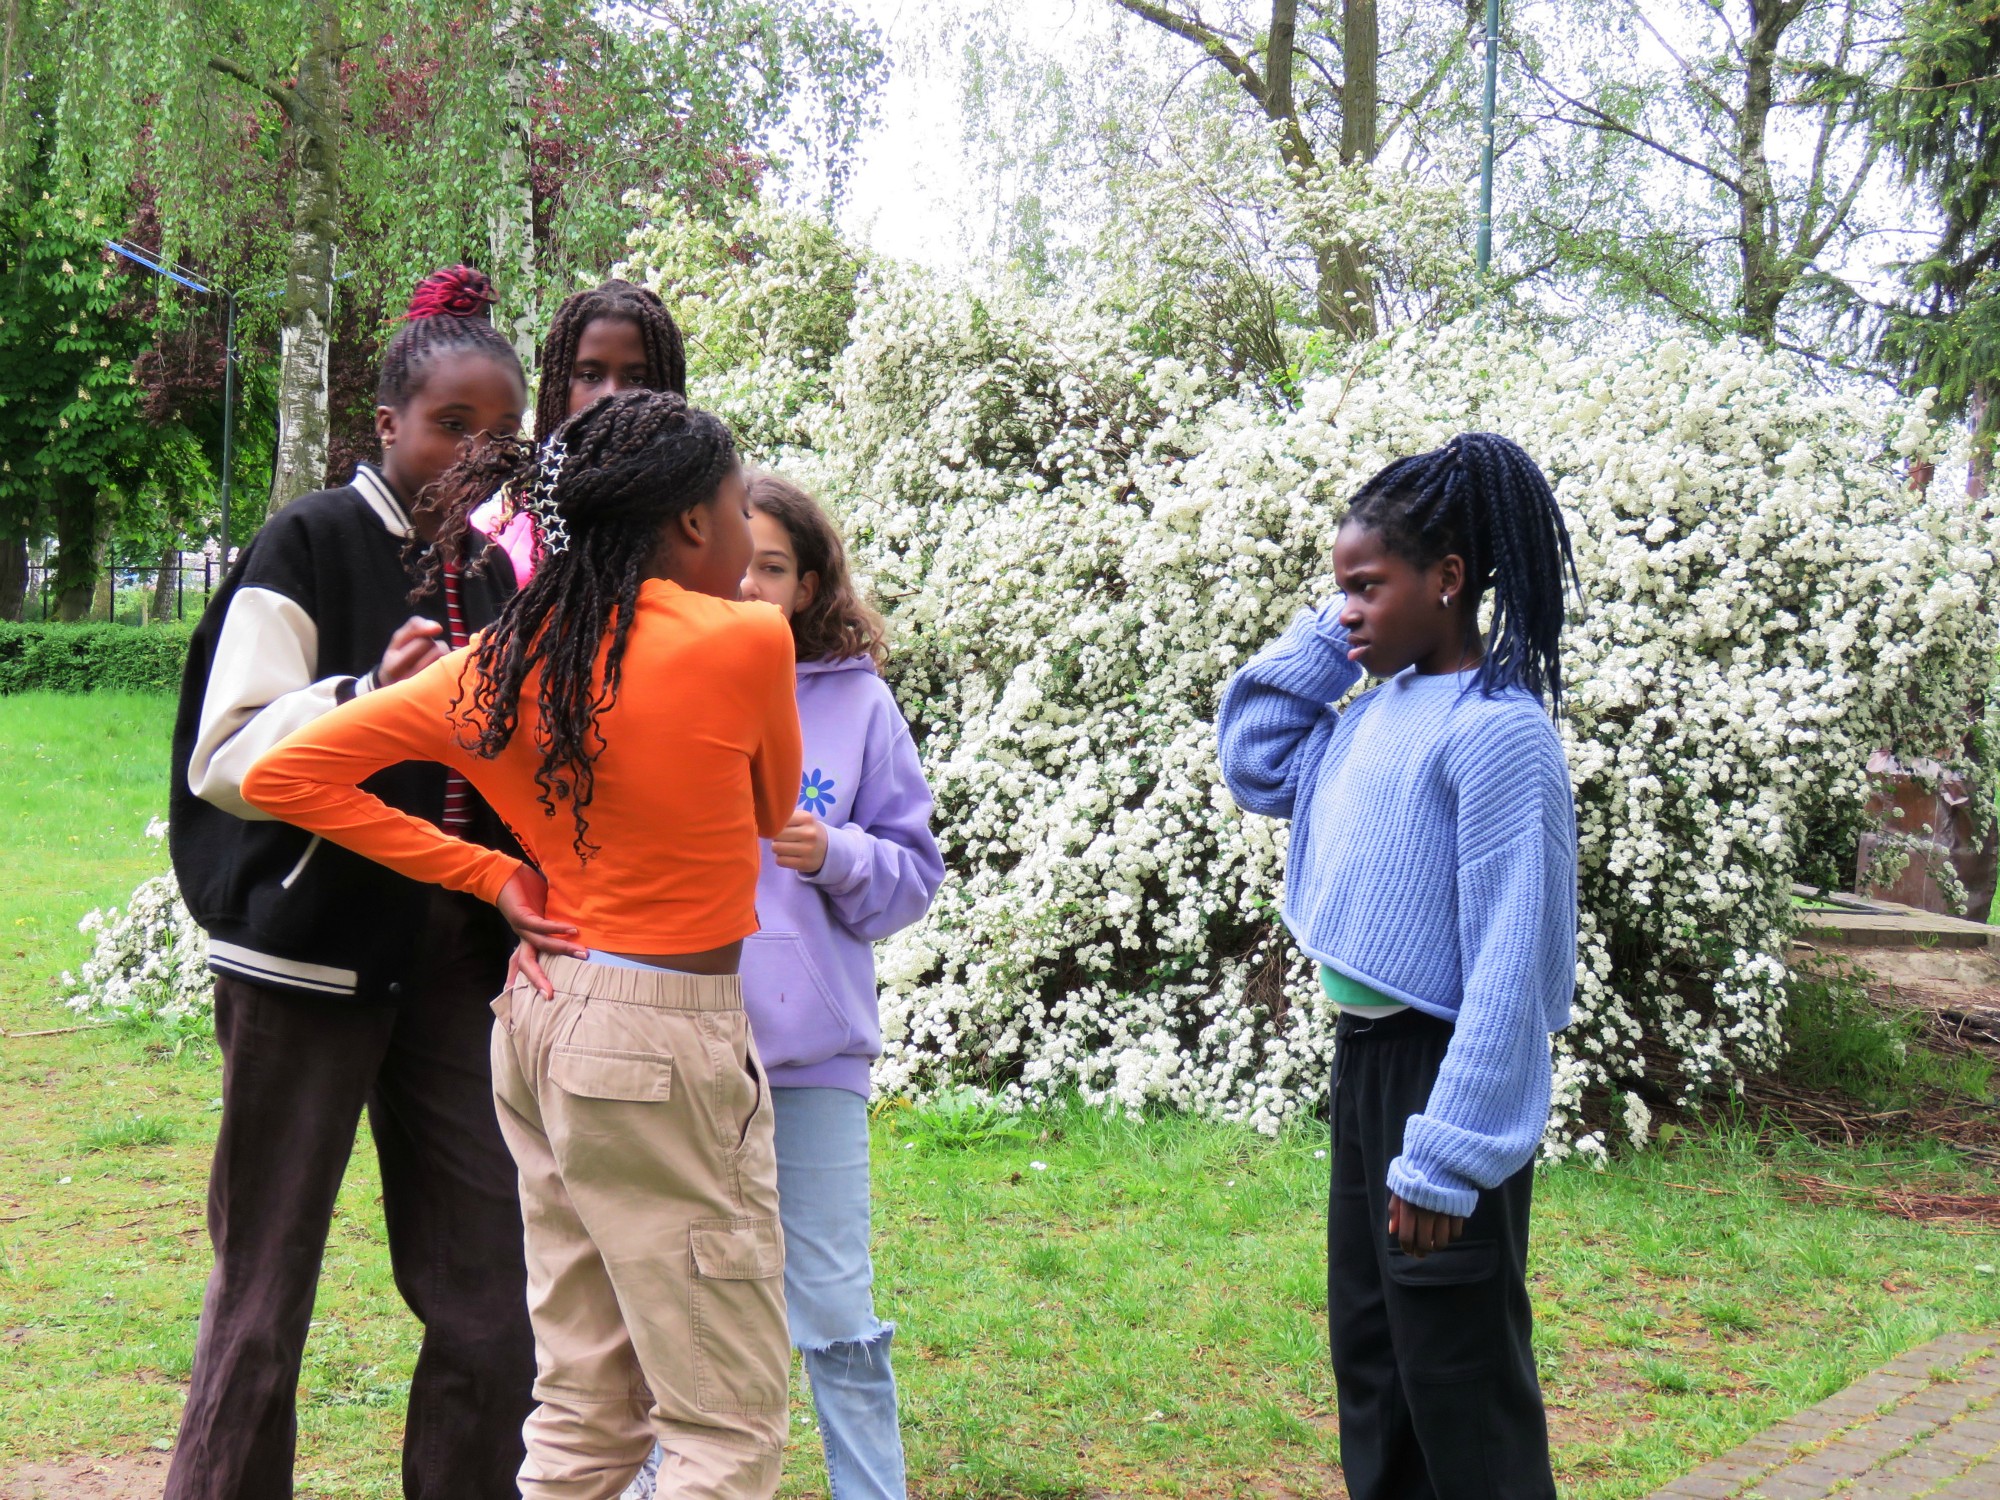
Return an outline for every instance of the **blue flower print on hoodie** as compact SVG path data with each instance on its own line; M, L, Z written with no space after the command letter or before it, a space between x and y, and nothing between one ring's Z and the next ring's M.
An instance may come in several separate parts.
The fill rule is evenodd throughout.
M836 782L816 767L802 777L799 805L818 816L824 816L839 799L833 794Z

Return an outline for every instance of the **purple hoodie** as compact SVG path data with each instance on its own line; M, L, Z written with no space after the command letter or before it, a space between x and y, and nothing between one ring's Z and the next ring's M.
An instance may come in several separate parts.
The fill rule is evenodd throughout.
M893 696L867 657L798 664L798 704L805 754L799 806L812 810L826 826L827 850L822 869L810 877L777 865L767 840L757 894L760 931L745 941L740 968L745 1007L772 1087L837 1087L868 1096L871 1065L882 1049L872 944L923 917L943 877L943 862L928 826L934 803L909 732Z

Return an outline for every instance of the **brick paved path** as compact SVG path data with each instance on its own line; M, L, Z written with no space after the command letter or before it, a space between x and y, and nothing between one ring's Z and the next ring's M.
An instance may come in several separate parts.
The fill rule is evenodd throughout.
M1953 1500L2000 1500L2000 1331L1983 1334L1951 1334L1905 1354L1853 1386L1779 1424L1730 1453L1665 1487L1652 1500Z

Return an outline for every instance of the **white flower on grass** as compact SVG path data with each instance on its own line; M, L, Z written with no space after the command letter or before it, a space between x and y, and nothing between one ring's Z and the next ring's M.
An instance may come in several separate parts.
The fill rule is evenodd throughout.
M149 1017L173 1023L207 1016L212 1010L213 994L206 935L186 910L170 872L141 883L122 911L117 907L89 912L79 923L79 931L96 934L92 952L79 973L65 972L61 977L69 1008L74 1012Z
M1627 1092L1623 1098L1623 1121L1627 1134L1635 1148L1643 1148L1650 1138L1652 1123L1652 1114L1642 1099L1635 1093Z

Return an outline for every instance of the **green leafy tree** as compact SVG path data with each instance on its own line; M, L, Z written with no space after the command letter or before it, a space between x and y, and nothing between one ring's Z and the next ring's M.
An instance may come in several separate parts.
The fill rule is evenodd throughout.
M1506 39L1512 65L1538 95L1518 105L1514 175L1520 252L1543 258L1561 284L1612 305L1640 306L1712 335L1734 334L1824 358L1825 309L1853 301L1855 278L1871 269L1861 246L1876 227L1866 194L1881 157L1870 116L1891 63L1876 11L1863 0L1676 0L1663 6L1633 0L1574 0L1537 13Z
M1996 431L2000 431L2000 10L1984 0L1917 0L1905 13L1906 35L1896 48L1901 72L1882 98L1878 119L1883 139L1904 168L1905 180L1935 206L1941 226L1928 251L1903 268L1909 299L1890 311L1883 350L1906 371L1912 388L1937 387L1944 412L1972 418L1975 434L1974 481L1983 488L1991 473Z
M495 264L510 301L502 316L524 346L547 294L608 263L622 234L623 197L634 188L724 189L749 177L759 147L786 133L842 150L857 132L880 61L864 30L836 10L795 0L696 0L602 12L577 0L495 6L471 0L231 0L164 11L141 0L84 0L46 32L64 58L60 127L66 169L110 196L142 170L158 185L167 248L199 258L214 257L240 229L241 214L221 172L247 122L284 185L283 223L260 259L283 270L284 290L276 308L278 431L270 507L324 483L330 443L329 358L341 297L362 309L395 308L421 271L455 258Z
M1269 0L1268 5L1229 4L1204 16L1204 7L1186 0L1114 0L1121 8L1196 49L1204 63L1224 77L1265 122L1284 168L1297 180L1314 185L1337 170L1371 167L1394 142L1419 156L1429 149L1439 124L1454 119L1451 101L1468 84L1467 61L1474 10L1466 5L1392 6L1386 47L1381 0ZM1378 309L1374 278L1363 248L1352 235L1314 239L1315 309L1319 326L1348 337L1367 338L1376 331Z
M31 536L53 533L58 543L53 585L60 618L81 619L89 608L117 515L120 493L141 485L161 455L159 445L147 442L134 363L153 341L155 311L147 283L124 272L103 245L105 222L86 205L54 196L32 176L0 199L0 396L0 523L15 550Z

